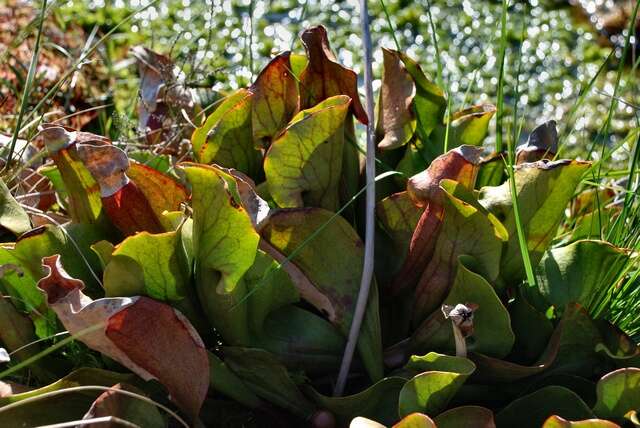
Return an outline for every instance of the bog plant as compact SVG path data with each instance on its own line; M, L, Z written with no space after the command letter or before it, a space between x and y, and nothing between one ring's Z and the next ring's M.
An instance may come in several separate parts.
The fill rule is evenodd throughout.
M56 199L20 205L9 190L14 183L3 184L0 220L6 241L0 249L0 340L8 352L0 353L0 426L30 426L104 417L156 428L171 425L251 426L458 427L548 427L637 425L640 406L640 348L627 334L607 320L618 293L635 282L637 253L597 238L604 219L620 218L615 192L596 192L583 184L593 165L589 162L556 158L558 140L553 121L537 127L510 162L505 153L490 153L482 146L496 108L485 104L448 112L446 94L404 53L385 49L377 122L378 157L376 272L345 397L331 396L352 318L363 268L361 151L353 122L369 123L357 92L357 74L336 62L323 26L301 33L306 55L286 52L273 58L250 87L228 94L213 106L201 106L167 56L136 48L142 83L139 117L148 153L134 152L102 136L45 123L33 143L43 144L48 162L29 172L52 185ZM42 344L64 331L72 335L47 348ZM534 281L525 281L527 262L534 269ZM191 140L187 150L180 144L185 135ZM159 149L181 159L155 155Z

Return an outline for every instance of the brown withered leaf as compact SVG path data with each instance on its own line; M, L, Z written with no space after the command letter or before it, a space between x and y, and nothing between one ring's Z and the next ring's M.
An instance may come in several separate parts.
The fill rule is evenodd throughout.
M397 293L404 289L413 287L426 267L433 254L436 242L434 238L437 234L444 217L443 192L439 186L441 179L450 179L458 181L464 188L472 189L479 168L480 156L482 149L474 146L460 146L435 159L427 169L411 178L406 186L408 194L416 205L424 209L412 236L407 257L403 266L392 286L392 292Z
M301 109L310 108L329 97L339 95L348 95L352 100L350 108L355 117L363 124L368 124L367 115L360 101L357 88L357 74L338 63L335 56L331 50L326 29L322 26L316 26L306 30L300 35L306 50L309 61L300 78L301 98Z
M76 144L78 155L100 187L100 193L102 198L110 196L117 192L130 181L125 172L128 168L128 158L125 152L121 149L110 144L106 145Z
M406 69L400 57L397 52L383 48L384 70L378 105L379 109L376 134L379 141L378 148L382 150L388 150L400 147L408 143L414 135L416 127L416 120L412 111L412 104L416 89L412 78Z
M169 57L163 55L141 46L136 46L131 49L132 55L136 58L141 79L140 88L140 101L138 106L139 126L140 131L145 132L149 145L167 141L173 142L172 149L178 149L177 145L182 136L186 137L194 128L182 117L181 110L189 114L193 113L196 105L193 95L184 84L184 76Z
M42 259L45 275L38 283L38 287L47 295L47 303L54 311L67 330L72 334L83 333L77 338L88 346L119 362L145 380L156 379L166 387L172 399L193 421L197 416L208 389L209 379L209 364L205 348L198 334L186 318L170 306L143 296L127 298L105 298L93 300L82 292L85 283L69 276L61 264L59 254Z

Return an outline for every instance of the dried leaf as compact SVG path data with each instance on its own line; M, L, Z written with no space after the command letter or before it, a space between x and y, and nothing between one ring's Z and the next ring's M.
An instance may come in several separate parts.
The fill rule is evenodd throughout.
M47 295L47 302L70 333L75 334L92 327L98 329L84 333L79 339L91 348L100 352L119 362L146 380L156 379L166 387L172 398L192 420L197 417L208 388L209 363L204 345L197 333L185 317L169 306L145 297L91 299L82 292L83 282L70 277L63 268L58 255L42 258L46 276L38 282L38 287Z
M194 96L184 84L184 76L169 57L159 54L141 46L135 46L130 50L137 61L141 81L140 86L140 100L138 107L139 129L146 133L148 144L154 144L166 141L179 140L182 134L190 132L193 128L182 119L181 110L185 110L189 114L193 113L196 106Z
M379 141L378 148L382 150L391 150L407 144L413 137L416 126L416 121L412 109L412 104L415 93L415 84L400 59L398 52L383 48L384 70L378 103L379 115L376 132Z

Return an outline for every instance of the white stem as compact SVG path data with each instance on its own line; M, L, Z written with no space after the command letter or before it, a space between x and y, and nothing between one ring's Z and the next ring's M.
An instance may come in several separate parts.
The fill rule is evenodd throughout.
M452 325L454 337L456 353L456 357L467 357L467 353L466 340L462 333L460 329L452 319Z
M366 133L366 208L364 265L359 292L353 319L350 330L334 392L334 396L342 396L358 339L361 326L366 310L370 288L373 276L374 260L375 192L375 157L374 124L374 106L372 80L372 45L370 32L367 0L360 0L360 19L364 49L364 75L366 102L368 121Z

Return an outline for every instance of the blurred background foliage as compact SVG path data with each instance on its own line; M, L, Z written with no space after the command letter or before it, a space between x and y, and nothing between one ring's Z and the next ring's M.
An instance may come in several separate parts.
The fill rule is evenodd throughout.
M134 60L127 52L131 46L141 44L172 57L186 74L188 84L201 90L203 97L211 97L211 87L220 95L249 83L274 54L289 49L303 51L297 35L305 27L322 23L328 28L333 48L343 64L360 73L362 48L359 32L357 0L124 0L71 0L51 5L51 15L56 27L75 42L74 51L49 39L44 48L76 58L88 39L96 39L111 30L133 12L144 8L109 36L88 65L97 69L103 80L94 84L94 96L114 105L101 113L106 130L113 137L123 137L132 132L138 83ZM517 106L523 141L534 126L550 118L558 121L560 132L572 131L563 142L566 156L584 156L588 146L597 138L607 142L620 141L637 123L636 80L627 78L635 74L635 50L631 53L618 93L620 98L612 121L610 135L599 135L610 105L624 38L626 1L604 0L529 0L512 2L510 7L505 89L507 110ZM416 59L434 80L437 72L436 49L429 21L429 10L437 37L444 85L453 98L454 111L466 105L497 102L500 2L484 0L386 0L372 0L370 4L375 51L374 71L379 78L382 59L381 47L395 48L394 35L401 49ZM581 88L597 75L597 79L569 123L567 112L575 105ZM614 154L614 161L625 162L629 155L629 147L624 146ZM84 40L77 35L79 28L84 34ZM378 79L373 85L376 90L380 84ZM97 99L86 103L96 105ZM12 129L5 119L6 129Z

